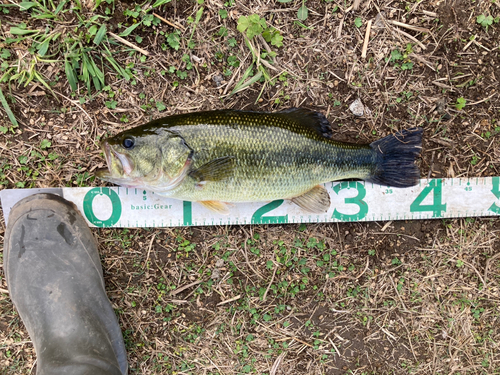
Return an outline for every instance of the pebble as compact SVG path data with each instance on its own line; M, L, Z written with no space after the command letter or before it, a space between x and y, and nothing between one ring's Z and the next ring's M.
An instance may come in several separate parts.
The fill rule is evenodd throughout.
M358 97L349 107L349 108L354 115L359 117L364 115L365 113L365 107L360 99Z

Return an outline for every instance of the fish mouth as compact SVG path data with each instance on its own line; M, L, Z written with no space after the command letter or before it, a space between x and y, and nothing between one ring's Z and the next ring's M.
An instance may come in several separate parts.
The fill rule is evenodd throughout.
M96 176L104 180L112 178L121 178L128 177L133 170L133 163L127 156L116 151L111 147L107 141L104 141L101 146L103 153L104 153L107 165L107 168L101 168L96 171Z

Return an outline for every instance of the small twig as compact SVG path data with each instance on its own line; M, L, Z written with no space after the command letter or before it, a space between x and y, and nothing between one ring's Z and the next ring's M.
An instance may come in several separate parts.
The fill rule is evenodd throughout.
M497 94L496 92L494 93L488 97L476 102L468 104L465 105L470 106L471 106L479 104L488 100L493 97L493 96Z
M491 50L481 44L474 39L471 41L477 46L484 49L489 52L491 52Z
M337 38L341 38L342 29L343 27L344 19L343 17L340 21L339 25L337 29Z
M395 341L396 341L396 339L389 331L382 327L380 328L382 332L384 332L387 336Z
M295 337L292 337L291 339L301 343L307 346L312 347L313 347L313 346Z
M349 313L352 311L346 310L337 310L333 308L330 308L330 311L337 313Z
M152 14L159 19L167 24L184 32L185 30L185 28L183 26L175 24L169 21L155 13Z
M273 275L264 294L263 295L263 300L265 303L267 295L267 294L274 280L278 266L277 268L276 264L274 270Z
M198 280L186 285L171 292L170 295L172 296L176 295L185 290L191 287L199 284L202 283L202 280Z
M381 232L383 232L391 225L393 221L391 221L393 220L389 221L381 228Z
M284 357L286 356L287 352L284 352L280 354L275 361L270 371L270 375L275 375Z
M465 46L463 49L463 51L466 51L467 49L473 42L477 36L478 35L474 35L471 39Z
M404 36L413 41L417 44L424 50L428 49L427 48L426 46L417 39L411 35L405 32L398 28L394 28L394 30L395 30Z
M451 91L455 91L454 87L449 85L444 84L436 81L434 81L431 83L439 87L447 89Z
M246 262L249 267L257 276L263 280L265 279L251 264L248 257L247 248L247 242L249 238L251 238L249 234L243 229L244 233L245 231L246 236L244 244L243 252Z
M115 38L115 39L124 44L147 56L149 56L149 52L141 48L136 46L132 43L115 34L111 32L108 33Z
M410 25L393 20L391 20L387 21L391 23L394 25L409 29L413 31L429 33L430 31L429 29Z
M263 45L266 50L270 55L272 51L265 39L259 33L258 38ZM272 56L273 64L276 64L276 58Z
M434 338L433 343L433 357L432 364L433 370L432 375L435 375L437 364L436 366L437 350L436 341Z
M346 80L338 76L338 75L331 71L328 71L328 72L340 80L340 81L345 82L346 82Z
M362 50L362 55L360 56L364 59L365 59L367 55L367 51L370 35L371 30L372 20L369 20L367 24L367 25L364 42Z
M486 262L484 273L483 279L484 277L484 279L485 284L487 280L488 270L490 263L494 261L496 258L500 257L500 252L491 257Z
M373 234L388 235L393 235L400 236L412 239L417 241L420 242L420 239L416 237L413 236L400 233L386 232L373 232Z
M227 92L229 88L232 84L240 71L242 69L243 65L242 62L236 71L232 76L232 77L228 83L227 84L223 92L222 96L226 95ZM245 59L246 61L246 58Z
M219 306L220 306L237 300L241 298L241 294L240 294L236 296L227 300L221 302L216 305Z
M9 291L5 289L1 288L0 289L0 293L10 294L9 293Z
M261 58L260 63L270 69L276 71L280 71L275 67L270 64L270 63L263 59L262 60Z
M422 13L423 13L428 16L436 18L438 17L438 14L434 12L423 10L422 9Z
M434 162L435 151L432 151L432 153L430 165L428 174L427 179L430 179L431 175L433 170Z
M421 56L417 54L412 54L412 58L413 57L418 60L425 64L428 67L435 72L436 72L436 69L426 60Z
M150 242L148 249L147 255L144 265L145 269L147 266L147 264L149 260L150 254L152 248L153 242L155 238L155 235L153 235Z
M389 279L394 288L395 291L403 307L404 311L408 312L408 310L405 305L402 299L402 298L399 293L391 275L389 275Z
M358 279L365 273L368 268L369 264L369 257L367 257L366 265L363 271L357 276L356 275L356 279Z
M335 350L336 354L339 354L337 355L341 356L341 354L337 347L336 346L330 338L329 339L329 340L331 344Z
M90 116L77 102L72 100L64 95L60 93L55 91L55 93L59 95L69 101L73 104L77 106L81 110L84 112L91 122L93 125L94 123L94 122L92 118Z

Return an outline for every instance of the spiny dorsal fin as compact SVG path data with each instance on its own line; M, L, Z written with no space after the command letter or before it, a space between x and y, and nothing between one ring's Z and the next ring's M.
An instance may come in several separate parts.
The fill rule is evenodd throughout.
M303 108L289 108L276 113L277 115L281 115L294 122L309 129L313 130L318 134L327 138L332 138L332 130L331 125L326 117L321 113L310 110Z
M234 166L235 156L226 156L212 160L195 170L190 172L190 176L196 179L200 183L204 181L219 181L228 178L232 176L234 171Z
M299 196L292 198L291 201L306 211L315 214L327 212L330 206L330 197L326 189L322 185L317 185L310 190L303 194Z

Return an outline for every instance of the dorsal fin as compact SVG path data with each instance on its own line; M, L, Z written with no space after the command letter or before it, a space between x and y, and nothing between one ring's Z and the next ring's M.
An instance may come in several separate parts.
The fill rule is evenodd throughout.
M276 112L260 112L229 109L197 112L175 115L154 120L146 124L130 130L127 133L137 137L146 134L157 135L159 131L165 130L175 127L180 131L180 126L189 125L211 125L232 126L236 129L238 125L247 126L271 126L282 127L291 131L301 131L303 128L307 133L322 137L331 138L332 134L332 129L330 123L322 113L303 108L291 108ZM284 121L271 121L278 118ZM124 136L121 132L117 137Z
M330 122L328 120L322 113L303 108L290 108L274 113L280 115L306 128L314 130L318 134L327 138L331 138L333 134Z

